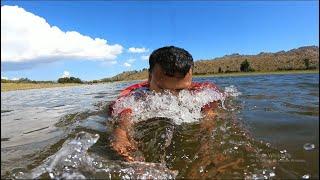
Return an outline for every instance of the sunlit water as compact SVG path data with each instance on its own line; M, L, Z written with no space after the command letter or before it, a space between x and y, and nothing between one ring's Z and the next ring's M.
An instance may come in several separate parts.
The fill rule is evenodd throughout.
M207 90L197 95L183 92L178 96L162 95L153 95L142 101L131 99L117 107L131 106L134 110L136 120L134 138L139 144L139 153L145 157L146 162L124 162L110 147L111 126L113 120L107 115L107 104L116 99L121 89L136 82L102 84L85 86L6 92L1 94L1 177L20 178L57 178L76 179L94 178L151 179L198 178L231 178L262 179L293 178L297 179L306 178L319 178L318 144L319 138L319 74L310 74L296 75L271 75L240 77L195 78L194 81L208 81L213 82L226 92L225 94L214 93ZM211 120L204 120L199 111L202 105L209 101L217 99L223 100L223 104L218 111L218 116Z

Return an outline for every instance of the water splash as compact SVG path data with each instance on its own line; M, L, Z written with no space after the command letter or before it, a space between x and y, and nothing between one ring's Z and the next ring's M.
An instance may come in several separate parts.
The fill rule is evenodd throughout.
M236 97L242 94L242 93L238 91L236 87L234 85L230 85L232 86L225 87L225 93L227 96Z
M32 170L31 173L23 174L22 173L22 177L17 176L16 178L38 178L45 173L49 174L50 178L58 177L67 175L60 172L66 171L73 176L81 177L81 173L73 172L69 172L73 169L80 168L78 167L84 164L82 163L90 160L90 156L87 156L87 151L92 145L96 143L99 138L98 134L93 135L89 133L83 132L78 133L74 139L68 140L64 143L62 147L58 152L53 155L48 157L44 162L44 163Z
M269 169L263 169L261 170L256 170L256 172L254 173L246 173L245 176L245 178L243 179L250 180L270 179L274 179L276 175L274 171L275 170Z
M178 95L175 96L168 91L161 93L148 92L141 96L131 96L123 97L117 100L114 106L113 116L115 116L125 109L128 108L132 109L133 113L133 118L135 121L139 121L156 117L170 118L177 124L185 123L196 122L202 117L201 110L202 107L210 102L219 101L223 103L227 96L236 96L236 93L232 94L231 91L227 93L224 93L214 89L208 88L204 88L196 92L185 90L180 91ZM236 88L233 87L233 92L236 92Z
M27 172L23 170L20 170L12 175L12 178L17 179L31 179L40 178L63 179L86 179L90 177L103 178L110 177L108 178L135 179L174 179L178 172L167 169L164 164L156 163L133 162L131 163L110 161L94 154L89 154L87 150L99 140L99 134L91 134L83 131L78 133L74 139L69 139L64 143L59 151L46 159L44 161L41 165L31 170L31 172Z

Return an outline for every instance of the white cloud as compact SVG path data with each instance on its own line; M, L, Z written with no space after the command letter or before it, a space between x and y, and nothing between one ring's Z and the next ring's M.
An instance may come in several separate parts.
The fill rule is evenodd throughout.
M128 59L127 62L132 63L137 59Z
M130 64L126 62L123 64L125 67L131 67L131 64Z
M68 71L64 71L62 77L61 75L62 78L69 77L70 77L70 73Z
M145 55L141 56L141 59L144 60L149 60L149 55Z
M13 77L15 78L10 79L13 80L15 81L21 79L19 78Z
M117 61L110 61L110 64L115 65L113 64L117 64Z
M64 32L57 27L47 23L45 19L24 10L24 9L17 6L11 6L5 5L1 7L1 61L5 63L21 63L30 62L39 63L56 61L65 59L72 60L77 59L109 61L114 61L118 55L122 53L123 49L121 45L117 44L109 45L106 40L99 38L93 38L79 33L75 31L70 31Z
M106 61L101 63L100 65L104 67L110 67L118 63L116 60L112 60L114 61Z
M130 58L132 59L129 59L122 65L126 67L131 67L133 62L137 59Z
M144 48L139 48L131 47L127 50L131 53L142 53L150 51L149 50L143 47Z
M8 77L2 76L1 75L1 79L8 80Z

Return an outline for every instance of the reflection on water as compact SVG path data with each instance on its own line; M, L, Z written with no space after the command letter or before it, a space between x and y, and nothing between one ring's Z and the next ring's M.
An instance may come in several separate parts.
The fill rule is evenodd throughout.
M110 148L108 139L111 133L110 123L111 118L107 116L107 104L116 98L121 89L135 82L115 83L84 86L7 92L1 94L1 177L24 178L104 178L158 178L162 179L199 177L206 178L245 178L249 179L266 178L319 178L318 170L319 164L318 158L319 136L319 79L318 74L308 74L304 75L268 75L245 77L198 78L194 81L212 81L230 93L240 93L232 97L227 98L225 102L225 109L221 109L219 115L215 120L185 123L175 123L171 118L149 118L145 121L138 122L135 126L135 138L139 143L139 147L147 162L126 163Z

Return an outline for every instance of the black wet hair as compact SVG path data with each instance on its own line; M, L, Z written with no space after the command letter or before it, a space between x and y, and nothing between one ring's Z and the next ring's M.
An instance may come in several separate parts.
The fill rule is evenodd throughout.
M156 64L159 64L162 69L167 76L175 76L175 74L179 74L185 76L193 66L194 64L192 55L187 51L181 48L180 48L173 46L167 46L154 50L152 53L149 58L149 72L152 72L152 70Z

